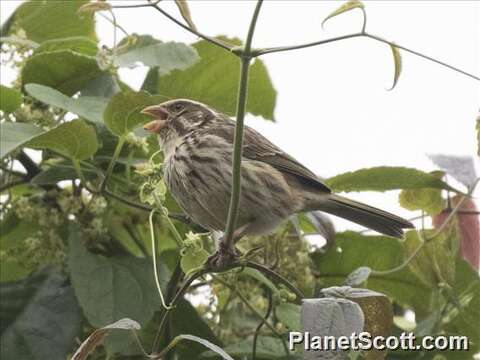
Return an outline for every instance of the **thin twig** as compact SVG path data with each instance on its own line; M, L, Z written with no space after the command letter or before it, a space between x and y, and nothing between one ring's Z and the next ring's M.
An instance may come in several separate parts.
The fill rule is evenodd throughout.
M230 52L235 46L232 45L224 41L211 37L191 28L180 21L174 17L158 6L160 1L156 1L152 3L131 5L118 5L112 6L112 9L142 8L143 7L151 7L159 11L162 15L166 17L187 31L213 44Z
M256 57L272 53L288 51L311 47L356 37L367 37L405 51L428 60L443 66L479 81L480 81L480 77L469 73L465 71L429 56L396 43L382 38L378 36L371 34L362 31L362 32L345 35L328 39L296 45L290 46L276 47L254 50L252 56Z
M268 291L267 294L268 306L265 315L260 322L257 327L254 334L252 348L252 360L256 360L257 344L258 337L260 333L260 331L263 326L267 321L270 315L273 308L273 304L271 291Z

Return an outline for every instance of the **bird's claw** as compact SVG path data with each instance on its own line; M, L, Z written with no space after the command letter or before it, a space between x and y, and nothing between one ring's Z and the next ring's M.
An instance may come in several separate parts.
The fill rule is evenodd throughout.
M224 269L237 260L241 255L240 253L234 246L232 247L220 242L217 251L213 254L209 256L206 263L209 268L216 271L219 271Z

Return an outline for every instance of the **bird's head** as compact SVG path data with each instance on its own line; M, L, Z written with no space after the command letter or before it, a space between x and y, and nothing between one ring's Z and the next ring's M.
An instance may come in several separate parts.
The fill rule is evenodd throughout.
M168 137L181 137L197 129L205 126L215 119L216 112L204 104L194 101L185 99L172 100L156 105L146 107L141 112L153 117L153 120L144 125L144 129L157 134L164 139Z

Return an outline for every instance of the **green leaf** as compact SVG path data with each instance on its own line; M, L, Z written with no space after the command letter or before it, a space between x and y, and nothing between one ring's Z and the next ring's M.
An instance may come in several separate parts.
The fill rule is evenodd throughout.
M20 281L0 284L0 322L1 336L0 359L30 359L34 360L55 359L65 359L70 352L81 329L81 312L79 308L72 289L63 275L53 271L42 271L24 280Z
M139 92L124 92L114 95L108 104L103 114L105 125L116 135L121 136L125 135L137 127L151 119L145 115L141 114L140 111L147 106L160 103L165 98L158 96L153 96L144 91Z
M217 109L229 115L235 115L239 76L239 62L236 56L205 41L199 41L193 45L200 56L201 60L186 70L182 71L175 70L168 74L160 77L157 92L170 98L187 98L199 101ZM276 101L276 93L264 63L256 58L250 69L250 74L247 103L247 111L255 115L260 115L267 119L272 119ZM240 44L238 39L222 39L234 44Z
M87 359L88 355L92 353L98 345L102 343L104 338L110 330L140 330L141 326L135 321L128 318L124 318L117 321L113 323L96 330L84 341L72 356L72 360L82 360Z
M342 5L330 14L324 19L322 23L322 28L324 24L328 19L329 19L339 15L345 12L358 8L364 10L364 6L363 3L357 0L351 0Z
M209 255L209 254L206 250L202 248L201 249L197 249L192 246L187 248L181 259L181 267L185 274L189 274L192 271L199 268L205 263Z
M0 158L2 158L15 149L28 141L43 132L42 129L32 124L24 123L18 123L4 122L0 124L1 131L0 132Z
M353 172L349 172L335 176L326 180L326 184L336 192L369 191L384 191L398 189L417 189L426 188L445 189L457 191L438 178L438 176L415 169L402 167L373 167L375 168L361 169Z
M458 298L460 304L460 308L451 306L444 319L447 323L445 327L446 331L451 334L457 334L466 335L470 340L472 350L480 351L480 328L474 319L480 319L480 278L478 272L473 269L465 260L457 257L454 291Z
M119 67L134 67L140 64L150 67L158 67L161 74L166 74L175 69L183 70L191 66L199 60L199 57L196 50L192 47L183 43L175 42L170 42L164 43L155 39L149 35L137 35L123 46L120 42L119 49L114 59L114 64Z
M82 160L86 159L93 155L97 150L98 146L96 134L94 127L89 125L84 120L74 120L62 124L30 140L27 145L30 147L41 149L48 149L56 151L68 156L73 159Z
M201 337L218 346L223 347L222 342L218 339L202 317L192 305L187 300L183 299L176 306L171 313L172 336L174 336L186 333ZM180 343L175 347L175 351L180 360L182 360L198 358L198 355L205 350L201 345L193 343Z
M38 42L42 42L48 40L76 36L85 36L96 41L94 18L86 17L81 18L77 14L78 8L89 1L87 0L73 0L60 2L53 0L46 0L40 1L34 0L23 3L16 11L14 15L14 20L17 25L25 30L28 39Z
M323 287L344 285L345 280L353 271L362 266L367 266L373 270L389 270L403 263L405 254L401 241L383 236L366 236L349 231L337 234L335 246L330 247L324 254L317 252L312 255L313 260L320 274L320 280ZM430 303L431 289L419 281L409 269L405 269L386 275L379 275L372 272L365 287L387 295L401 305L411 307L415 310L419 319L430 310Z
M70 180L77 179L78 175L74 167L69 163L65 162L64 164L52 166L42 171L31 179L31 183L37 185L49 185L56 184L61 181L66 180ZM82 166L82 171L88 181L94 179L99 175L91 169L86 168Z
M398 48L394 45L390 44L390 48L391 48L394 61L395 70L394 71L394 78L392 86L389 90L392 90L396 85L400 76L402 69L402 60L400 52Z
M71 98L54 89L46 86L35 84L28 84L24 87L28 93L36 99L45 103L73 113L81 117L94 122L99 122L103 123L103 115L109 99L98 97L80 97L76 99Z
M454 226L448 228L435 237L432 237L436 231L432 230L421 231L426 243L422 248L409 263L410 270L427 286L434 288L444 283L454 286L455 277L455 265L458 249L459 242L457 230ZM407 232L404 244L405 254L406 259L415 252L423 242L418 233L412 230Z
M425 211L428 215L434 215L438 214L443 210L444 206L444 201L442 197L440 189L430 189L426 188L424 189L414 189L402 190L399 196L399 201L400 205L406 209L411 210L421 210Z
M41 53L57 51L68 50L81 54L93 57L97 55L98 48L96 42L86 37L76 36L78 37L71 37L59 39L54 39L46 41L36 48L33 55L37 55Z
M301 331L301 306L295 304L289 303L283 303L275 307L275 313L278 319L291 331Z
M22 86L32 83L48 86L53 88L69 96L73 95L78 91L84 88L88 82L100 76L102 72L98 66L95 58L69 50L60 50L51 52L43 52L28 58L22 70Z
M187 1L185 0L175 0L175 4L176 4L183 18L187 23L190 28L196 31L197 30L195 25L193 22Z
M22 102L22 95L18 90L1 85L0 86L0 110L6 113L12 113L21 106Z
M81 229L77 226L72 226L70 230L69 243L69 265L72 283L77 297L86 317L92 326L99 328L125 317L135 318L142 326L152 317L154 312L161 306L155 286L151 263L147 260L128 256L117 256L108 258L90 253L82 243L83 235ZM160 279L162 286L166 286L165 272L160 270Z

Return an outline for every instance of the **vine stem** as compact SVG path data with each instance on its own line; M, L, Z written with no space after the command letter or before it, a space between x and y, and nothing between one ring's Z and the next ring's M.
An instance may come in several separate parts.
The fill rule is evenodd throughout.
M165 219L166 219L170 229L172 232L177 243L177 244L180 248L183 247L183 239L182 237L171 220L169 216L168 212L161 202L157 195L155 194L154 193L154 197L157 207Z
M122 149L126 139L126 136L121 136L119 138L112 157L108 166L107 171L101 185L101 191L104 191L107 185L107 182L113 171L114 167Z
M423 248L427 243L435 238L443 232L446 227L452 220L456 215L462 206L465 201L472 195L480 179L480 177L478 177L469 190L467 195L462 197L462 198L448 216L439 228L435 232L431 237L427 238L423 237L420 231L416 231L421 241L420 245L416 248L404 262L397 266L391 269L387 270L372 270L371 273L373 275L387 275L401 270L410 264L410 263Z
M153 270L155 281L156 286L162 303L162 305L167 311L171 309L171 305L167 305L164 298L162 290L160 285L157 266L156 258L157 246L156 248L155 234L153 222L153 217L156 211L155 209L150 212L149 219L150 232L152 249L152 254Z
M256 24L263 0L258 0L250 23L245 44L240 56L241 61L240 74L240 80L238 92L236 116L236 124L234 136L234 146L232 170L232 183L231 196L225 232L225 239L227 246L233 246L233 235L235 228L238 215L241 187L241 163L243 144L244 120L245 115L248 89L248 79L251 56L251 47Z

